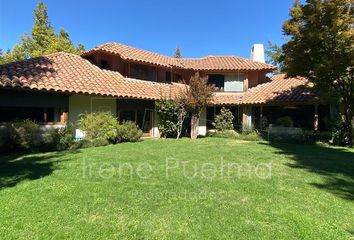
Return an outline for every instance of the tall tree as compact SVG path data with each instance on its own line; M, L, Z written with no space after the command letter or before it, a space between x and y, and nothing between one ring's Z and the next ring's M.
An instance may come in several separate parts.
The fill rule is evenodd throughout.
M181 96L179 101L184 102L186 108L191 114L191 139L196 139L198 134L199 121L201 112L207 105L212 98L215 87L209 84L208 85L208 80L207 76L201 76L198 71L194 76L192 76L189 82Z
M270 41L268 41L268 45L265 51L266 54L268 58L267 61L267 63L277 66L277 71L276 69L275 73L279 73L282 72L283 68L283 62L281 61L282 51L283 53L282 48L275 44L274 44Z
M30 35L26 34L23 34L20 39L20 42L13 47L12 51L9 51L3 54L3 56L0 60L0 64L11 62L44 55L61 51L79 54L83 52L84 48L82 44L79 44L78 47L75 47L70 39L69 35L64 29L60 29L59 34L56 34L54 29L50 22L47 11L47 7L41 2L39 2L36 9L34 11L34 25Z
M175 50L175 52L174 57L177 58L181 58L182 57L181 54L180 48L177 46Z
M353 29L354 23L352 0L307 0L305 4L296 1L290 12L291 18L283 24L283 33L291 39L282 46L283 53L281 58L284 63L284 71L290 76L302 76L307 78L314 83L314 87L320 95L321 99L335 101L339 103L342 107L341 115L342 127L345 136L344 139L347 144L353 144L353 115L354 99L353 95L354 83L354 33Z

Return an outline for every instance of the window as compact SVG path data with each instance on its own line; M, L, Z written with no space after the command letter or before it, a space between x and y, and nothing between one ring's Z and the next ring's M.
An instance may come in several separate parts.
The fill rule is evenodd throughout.
M27 119L35 121L40 123L47 122L54 122L59 121L59 120L55 118L59 118L59 109L49 108L24 107L0 107L0 122L10 122L18 120L23 120Z
M156 69L155 67L139 64L130 64L130 77L137 79L147 80L152 81L156 81Z
M171 71L166 71L165 81L168 82L172 82L172 75Z
M240 92L244 91L244 74L234 74L230 75L225 75L224 84L224 91L227 92Z
M224 75L218 74L212 74L208 75L208 83L215 86L216 90L219 91L223 91L224 87Z
M136 115L135 110L128 110L124 111L120 111L119 118L120 122L127 121L131 121L135 122L136 120Z
M112 111L111 112L111 107L109 106L99 106L98 109L99 112L107 112L111 113Z
M101 60L100 62L101 68L106 69L111 69L111 68L107 60Z
M183 78L181 74L176 74L175 72L174 76L174 80L175 82L179 82L183 80Z

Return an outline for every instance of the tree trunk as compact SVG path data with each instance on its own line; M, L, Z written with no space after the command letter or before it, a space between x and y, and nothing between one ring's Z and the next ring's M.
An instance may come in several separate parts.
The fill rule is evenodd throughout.
M191 139L196 139L198 134L199 120L199 115L197 114L192 114L191 121Z

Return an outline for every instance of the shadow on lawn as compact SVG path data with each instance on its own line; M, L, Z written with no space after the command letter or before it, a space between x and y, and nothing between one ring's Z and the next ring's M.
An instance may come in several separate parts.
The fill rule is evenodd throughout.
M9 187L14 187L19 183L25 180L33 180L41 178L50 175L56 168L57 170L59 162L67 161L67 159L59 158L68 153L69 152L56 152L54 153L47 153L41 154L27 155L21 156L17 155L1 156L0 159L0 190Z
M295 168L301 168L321 175L324 179L323 183L311 183L313 186L330 192L345 199L353 201L354 199L354 152L350 152L344 149L338 148L334 148L318 145L302 145L292 144L270 143L271 146L280 150L279 153L287 155L296 162L287 165L290 167Z

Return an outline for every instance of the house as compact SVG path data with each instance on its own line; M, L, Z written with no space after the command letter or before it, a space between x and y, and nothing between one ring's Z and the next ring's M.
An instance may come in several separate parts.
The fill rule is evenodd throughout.
M142 129L146 135L159 136L157 125L158 119L154 111L154 101L163 98L172 98L186 85L180 83L182 79L187 80L197 71L208 76L208 81L215 85L216 91L210 106L203 111L200 121L199 134L204 135L221 107L226 106L232 111L235 117L235 126L242 128L260 128L275 121L280 117L289 115L293 117L297 126L316 130L325 125L318 120L318 114L328 115L329 105L317 105L316 96L304 86L309 85L305 79L299 78L287 78L282 74L274 75L270 78L266 76L277 68L264 62L263 45L254 45L251 52L251 60L235 56L208 56L201 58L175 58L117 43L106 43L85 52L80 56L61 52L8 64L0 65L0 122L8 122L17 119L32 119L46 125L62 125L69 121L75 123L81 114L89 112L108 111L121 120L134 120Z

